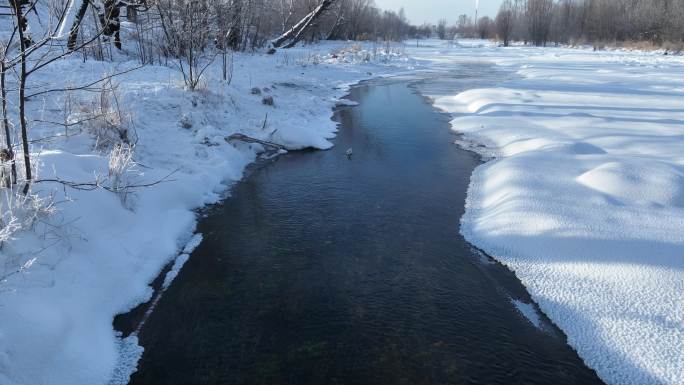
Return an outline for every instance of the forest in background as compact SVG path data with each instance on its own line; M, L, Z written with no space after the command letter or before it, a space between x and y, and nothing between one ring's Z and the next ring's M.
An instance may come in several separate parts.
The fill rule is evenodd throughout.
M436 29L441 37L446 38L456 35L471 37L498 39L506 45L513 41L540 46L551 44L593 44L597 49L606 46L630 46L634 48L661 48L680 51L684 48L684 2L671 0L504 0L496 17L492 18L485 16L475 22L466 15L461 15L455 25L448 27L446 19L440 21Z

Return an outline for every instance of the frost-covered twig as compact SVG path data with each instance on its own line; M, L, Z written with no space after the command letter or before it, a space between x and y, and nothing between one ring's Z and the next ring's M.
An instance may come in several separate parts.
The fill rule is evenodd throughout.
M65 92L83 90L89 90L97 92L100 92L102 88L94 89L89 88L100 83L106 82L116 77L117 77L137 70L145 66L138 66L133 68L115 73L110 75L105 76L101 78L86 84L78 86L69 87L45 90L26 95L26 98L31 98L36 96L54 92Z
M17 189L5 188L3 196L0 196L0 245L12 239L13 235L20 231L31 228L36 221L55 212L55 205L52 196L42 197L29 191L25 194Z
M285 146L275 143L250 137L246 135L240 133L236 133L229 136L225 138L227 142L236 141L241 141L249 143L256 143L279 150L286 150Z
M101 189L116 193L127 190L151 187L163 183L177 181L169 178L176 173L180 169L176 169L162 178L149 183L133 184L126 185L115 188L106 184L104 179L97 179L93 181L85 182L79 182L69 181L58 178L37 179L34 184L43 183L57 183L76 190L91 191Z

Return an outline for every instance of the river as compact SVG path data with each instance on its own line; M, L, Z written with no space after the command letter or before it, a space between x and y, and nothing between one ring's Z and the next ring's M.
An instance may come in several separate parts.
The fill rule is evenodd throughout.
M360 105L340 108L334 116L341 126L333 150L291 153L253 167L246 178L234 186L230 198L207 212L197 228L205 237L150 316L138 336L145 351L131 385L237 384L310 385L386 384L527 384L602 384L568 345L564 336L533 304L516 307L514 302L531 304L529 295L511 272L474 249L458 233L471 173L482 162L478 156L455 145L448 117L432 108L425 96L459 91L496 82L500 76L475 63L452 72L375 80L354 87L348 98ZM352 147L352 157L344 155Z

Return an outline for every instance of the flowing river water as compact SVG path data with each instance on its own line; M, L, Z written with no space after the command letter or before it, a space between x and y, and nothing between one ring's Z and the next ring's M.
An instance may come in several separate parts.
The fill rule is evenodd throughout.
M360 105L340 108L334 116L341 126L333 150L289 153L273 161L260 162L233 190L230 198L207 213L197 228L205 238L160 300L138 336L145 351L131 385L240 384L291 385L546 384L598 384L602 383L569 346L562 332L537 311L524 288L509 270L475 250L458 233L471 173L481 162L479 156L455 146L447 115L435 111L424 95L455 94L465 89L495 84L502 75L483 65L464 65L455 72L370 81L353 88L348 98ZM116 323L127 325L125 315ZM352 147L353 157L344 155Z

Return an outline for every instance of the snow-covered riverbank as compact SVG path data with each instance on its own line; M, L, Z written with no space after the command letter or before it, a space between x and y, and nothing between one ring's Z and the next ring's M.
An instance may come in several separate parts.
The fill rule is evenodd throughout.
M347 43L329 43L278 52L274 54L234 54L233 82L228 86L221 79L219 62L212 67L201 90L194 92L185 91L180 73L168 67L148 66L115 78L118 106L137 143L133 156L137 165L123 174L126 184L143 184L165 180L152 187L139 189L125 198L104 190L78 191L53 183L38 183L33 191L57 203L57 214L41 220L32 231L23 231L3 247L0 270L0 296L0 379L1 385L88 385L107 384L114 373L124 383L130 368L125 368L140 352L133 339L121 344L112 327L112 318L149 299L152 291L148 285L164 266L176 257L190 240L197 220L194 210L219 199L261 151L261 146L226 142L225 137L236 132L282 144L293 150L306 147L329 148L337 126L331 119L332 110L349 85L368 77L412 67L415 63L401 54L400 44L389 55L378 46ZM108 148L96 150L91 126L64 127L35 123L31 132L32 139L44 139L34 143L33 152L39 163L39 179L54 178L75 182L91 182L109 173ZM50 72L35 76L33 86L53 88L85 84L102 76L136 67L135 61L108 62L86 61L75 58L56 63ZM31 120L78 120L78 114L101 106L101 93L75 93L32 98L28 105ZM261 101L267 96L273 97L273 107ZM65 117L64 108L67 103L74 106ZM53 73L65 74L57 81Z
M545 313L567 333L570 343L585 361L609 384L683 384L684 376L684 58L637 52L595 52L571 49L497 48L486 44L457 52L434 50L440 64L481 58L516 70L518 77L495 88L479 89L437 98L435 105L454 114L453 129L463 135L463 144L495 158L477 169L473 175L461 231L468 240L513 269Z

